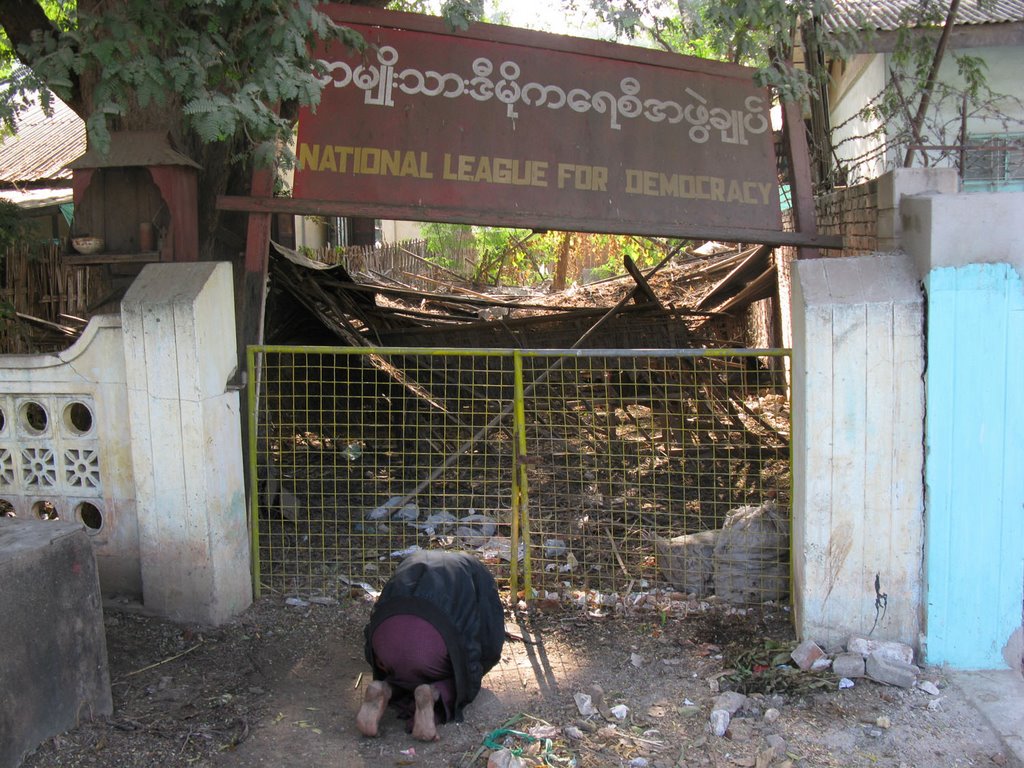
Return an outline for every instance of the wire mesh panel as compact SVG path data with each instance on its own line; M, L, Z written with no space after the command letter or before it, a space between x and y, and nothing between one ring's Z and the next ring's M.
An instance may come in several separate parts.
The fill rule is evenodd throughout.
M250 351L252 478L254 552L258 556L257 588L277 592L334 593L355 581L383 581L412 546L440 546L495 550L487 556L496 563L510 554L508 543L512 473L512 360L508 355L420 350L409 352L354 349L263 347Z
M250 447L257 590L330 596L363 581L378 587L412 547L438 547L472 551L492 567L497 578L533 595L576 590L628 591L656 585L746 605L780 600L788 593L789 531L789 405L769 363L780 350L621 351L596 350L546 351L257 347L250 350Z
M530 547L533 553L532 586L553 591L583 587L621 592L659 581L702 598L715 593L733 603L754 604L783 598L789 591L789 424L787 399L773 386L762 353L669 352L600 354L565 359L540 352L529 354L527 379L543 380L526 399Z

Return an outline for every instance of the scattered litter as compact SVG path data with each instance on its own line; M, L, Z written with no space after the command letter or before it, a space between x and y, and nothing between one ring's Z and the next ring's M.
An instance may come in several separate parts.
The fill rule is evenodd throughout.
M838 683L838 687L840 690L844 689L853 688L855 685L854 681L848 678L841 678Z
M552 739L557 737L559 733L559 729L555 726L546 723L535 725L527 729L527 733L537 739Z
M725 710L717 709L711 712L709 720L713 734L719 737L725 736L731 717L729 712Z
M466 546L477 548L487 545L497 531L497 523L493 517L483 514L470 514L458 521L458 526L455 531L456 536L463 540Z
M580 691L579 693L574 694L574 699L577 706L578 710L582 716L587 717L593 716L597 711L593 704L591 696Z
M457 522L457 518L452 514L446 511L431 513L423 522L414 526L421 529L429 536L437 535L441 531L451 524Z
M403 558L407 557L415 552L419 551L421 547L417 545L413 545L405 549L393 551L390 556L393 558Z
M927 680L918 681L917 687L921 690L933 696L938 696L940 692L939 688L932 682Z
M506 562L511 562L511 539L507 537L493 537L480 546L477 550L484 559L499 559ZM518 561L523 562L525 555L525 544L521 541L518 548Z
M566 553L567 547L565 541L558 539L547 539L545 542L545 557L548 559L557 559Z
M610 708L611 715L620 720L624 720L629 714L629 707L623 704L619 704Z
M311 604L309 602L301 598L295 597L289 597L285 599L285 604L289 606L300 607L307 607Z
M343 584L350 587L357 587L365 592L370 598L375 599L379 596L379 591L367 582L356 581L344 576L339 576L338 580Z
M565 727L563 730L564 735L571 740L578 741L583 739L584 735L582 731L578 726L571 725Z
M393 496L386 502L367 513L367 519L374 521L389 519L394 512L398 509L404 497L400 496Z
M394 514L392 519L405 522L414 522L418 520L420 513L418 505L414 502L410 502L399 508Z
M400 754L411 757L416 757L416 751L414 747L410 747L410 748L400 751Z

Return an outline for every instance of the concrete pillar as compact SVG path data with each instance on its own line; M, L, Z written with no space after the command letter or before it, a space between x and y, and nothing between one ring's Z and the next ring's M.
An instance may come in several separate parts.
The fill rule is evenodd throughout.
M0 698L0 766L19 766L26 755L45 740L93 718L113 713L98 574L92 548L82 524L67 522L0 518L0 615L2 619L3 652L0 656L0 681L4 690Z
M856 633L918 646L921 625L923 524L922 441L924 413L923 299L911 260L902 253L793 262L793 577L798 636L835 648Z
M225 388L237 365L231 266L226 263L156 263L145 267L122 301L128 404L126 431L130 430L137 491L137 509L144 604L155 612L176 620L219 625L251 604L250 555L247 532L238 393Z

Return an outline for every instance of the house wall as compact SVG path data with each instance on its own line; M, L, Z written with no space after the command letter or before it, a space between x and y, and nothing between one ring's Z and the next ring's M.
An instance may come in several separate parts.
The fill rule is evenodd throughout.
M883 90L892 61L892 53L859 54L850 61L842 77L834 84L830 112L834 132L833 139L836 157L852 171L846 182L852 185L880 176L887 171L902 166L904 149L896 150L884 147L886 134L871 135L882 126L877 118L859 116L859 112L867 105L874 104ZM1024 47L980 47L961 52L982 59L984 76L989 89L1000 97L991 100L998 113L984 114L974 109L967 122L968 136L992 134L1024 134L1024 116L1020 100L1024 98L1024 80L1018 74L1024 70ZM932 102L933 122L945 126L943 137L931 136L928 143L958 144L961 126L960 101L955 99L940 100L936 94ZM939 80L958 89L963 88L963 80L951 55L947 55L940 68ZM926 161L918 160L916 166L955 167L955 158L949 152L944 159L938 151L930 151Z
M126 295L120 316L95 316L75 345L57 355L0 355L0 504L20 518L74 520L85 527L95 552L103 595L142 602L148 610L181 621L216 625L248 606L252 597L241 446L239 394L226 386L236 367L231 268L229 263L147 264Z
M842 79L834 87L830 112L830 117L833 128L833 148L837 162L851 172L846 181L851 186L884 174L886 159L881 149L883 140L874 136L881 128L881 121L877 118L859 114L864 106L873 102L884 87L886 71L884 55L861 54L853 58L849 63Z

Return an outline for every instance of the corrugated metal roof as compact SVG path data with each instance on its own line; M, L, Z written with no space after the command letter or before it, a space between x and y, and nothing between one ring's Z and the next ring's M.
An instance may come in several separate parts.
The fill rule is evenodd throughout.
M65 103L53 98L53 115L48 118L38 103L29 108L19 120L17 133L0 143L0 183L15 184L71 179L71 171L65 167L86 150L86 135L85 124Z
M13 203L24 209L34 209L69 203L73 203L73 192L71 187L44 187L46 188L0 189L0 198Z
M833 29L841 28L870 29L890 31L906 27L908 15L913 15L915 10L923 5L922 0L835 0L833 10L825 20L826 26ZM962 0L959 6L956 23L961 25L999 24L1024 21L1024 0ZM944 19L948 2L937 4L932 0L930 7L938 8L939 18Z

